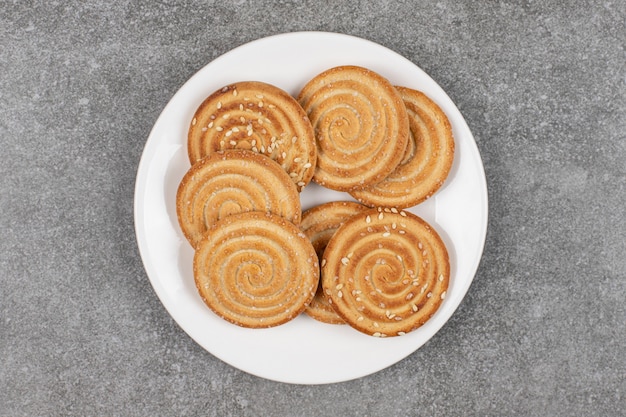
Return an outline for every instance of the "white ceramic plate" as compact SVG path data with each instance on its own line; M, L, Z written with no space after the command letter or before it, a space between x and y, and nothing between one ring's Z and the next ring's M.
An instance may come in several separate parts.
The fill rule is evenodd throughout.
M460 304L472 281L481 257L487 228L487 188L481 159L471 132L459 111L442 89L423 71L407 59L380 45L355 37L331 33L299 32L268 37L240 46L212 61L185 83L163 110L148 139L138 169L135 193L135 224L139 250L150 281L162 303L181 328L211 354L239 369L264 378L290 383L317 384L345 381L373 373L396 363L422 346L443 326ZM456 143L455 160L447 182L435 196L410 210L431 223L445 240L451 258L451 280L446 299L438 311L424 326L404 336L382 339L364 335L349 327L324 324L303 315L284 325L269 329L256 330L237 327L217 317L203 303L196 290L192 273L193 252L179 228L175 208L175 197L178 184L189 166L186 150L186 133L193 113L206 96L228 83L245 80L270 82L295 96L309 79L325 69L342 64L360 65L378 72L394 83L423 91L445 111L451 122ZM348 199L348 195L309 184L301 196L303 209L326 201Z

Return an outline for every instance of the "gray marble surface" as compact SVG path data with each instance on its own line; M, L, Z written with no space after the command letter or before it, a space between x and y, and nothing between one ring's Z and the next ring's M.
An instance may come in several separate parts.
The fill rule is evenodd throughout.
M177 415L240 416L433 416L437 415L550 416L626 416L626 152L625 27L626 7L620 1L586 1L400 2L141 1L0 1L0 320L0 416ZM145 141L163 107L186 80L208 62L234 47L267 35L302 30L320 30L355 35L382 44L419 65L443 87L466 118L481 152L488 182L489 224L483 259L468 294L449 322L425 346L395 365L359 380L320 386L290 385L264 380L231 367L200 348L176 324L158 300L143 269L134 234L133 195L136 172Z

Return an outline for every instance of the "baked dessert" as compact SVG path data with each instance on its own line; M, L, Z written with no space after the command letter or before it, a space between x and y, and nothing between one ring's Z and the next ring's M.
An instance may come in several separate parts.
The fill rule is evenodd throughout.
M297 101L285 91L273 85L256 81L247 81L230 84L216 91L206 98L198 108L191 121L188 133L188 153L191 164L216 151L230 149L246 149L268 156L281 166L300 190L310 182L315 169L317 151L311 123Z
M185 236L195 249L206 231L212 224L229 215L250 211L270 212L283 217L294 223L299 224L301 215L301 207L298 191L288 175L276 162L267 157L249 150L229 150L214 152L194 164L185 175L179 185L176 198L176 207L179 224Z
M423 325L437 310L446 296L450 274L450 264L447 250L443 241L434 229L421 218L409 212L386 208L374 208L353 216L340 226L328 243L321 262L321 277L324 294L337 313L350 325L361 332L374 336L382 337L403 335Z
M409 123L405 106L398 92L388 80L375 72L359 66L339 66L323 72L309 81L300 92L298 100L306 112L314 128L317 147L317 165L313 179L316 183L331 189L341 191L351 191L368 187L383 180L401 162L408 141Z
M208 307L225 320L243 327L260 328L277 326L294 318L304 310L315 294L319 279L318 259L311 243L295 225L281 217L268 213L248 212L227 217L212 225L200 242L194 256L193 267L195 283L200 295Z
M328 242L339 226L353 215L363 211L368 210L368 207L358 203L349 201L336 201L318 205L308 210L303 213L300 228L309 239L313 245L319 259L322 259L324 251ZM310 304L305 311L306 314L319 321L331 324L344 324L343 320L334 310L324 295L322 290L322 286L319 285L315 296Z
M434 194L442 186L450 171L454 157L455 145L451 125L446 115L441 108L422 92L405 87L396 87L403 99L409 116L410 138L404 157L398 166L382 181L372 186L351 192L352 196L364 204L374 207L381 206L406 208L419 204Z

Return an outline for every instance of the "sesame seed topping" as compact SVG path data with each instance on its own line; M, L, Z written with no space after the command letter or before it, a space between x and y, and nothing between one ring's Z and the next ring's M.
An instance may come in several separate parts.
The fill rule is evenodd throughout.
M392 223L392 229L394 229L394 231L397 227L396 223L394 223L396 222Z
M407 233L403 230L400 230L399 233L400 234L404 234Z
M295 157L293 161L296 163L302 162L300 161L303 160L299 157Z
M259 101L258 103L258 107L262 108L264 104L263 101Z
M231 131L233 130L230 130L225 133L225 137L227 137L231 136L233 132Z
M217 109L221 109L222 107L222 103L220 100L217 104Z
M244 109L244 108L243 104L240 104L239 107L240 111L243 111Z
M438 281L441 282L444 280L444 277L441 273L438 278Z
M400 212L400 216L405 217L406 217L406 213L402 211Z
M411 291L410 294L409 292L405 298L407 300L409 300L413 298L414 296L414 295Z
M341 260L341 262L343 265L347 265L349 263L349 259L347 257L343 257Z
M378 219L381 220L384 218L383 212L380 212L378 216Z
M443 292L442 292L441 296L440 296L442 300L445 299L445 298L447 294L447 292L445 291Z
M391 233L389 232L385 232L381 235L384 237L386 237L390 236Z
M406 333L402 331L401 331L397 332L398 337L399 336L403 336L407 334Z
M301 181L297 183L297 185L302 187L306 185L305 182Z
M322 259L321 263L321 267L324 267L325 266L327 261L325 260L327 259Z
M377 328L380 327L379 324L380 323L374 322L373 321L373 326Z
M198 120L194 117L192 121L192 125L195 125L197 121Z
M208 125L207 127L210 128L212 128L214 124L214 123L212 120Z
M312 167L312 164L311 163L307 163L303 165L303 168L306 169Z
M221 117L224 119L228 119L230 116L230 114L228 113L226 114L225 114Z
M236 146L237 142L233 140L232 140L229 142L231 146Z
M338 298L342 298L343 294L342 291L338 291L337 294Z
M380 332L376 332L372 334L372 336L377 337L381 337L381 333Z
M357 319L357 321L361 321L365 318L363 316L359 316Z
M428 292L427 294L427 298L431 298L432 296L432 292Z
M248 130L247 133L247 135L248 137L253 135L253 131L252 130Z
M282 156L283 159L285 159L287 155L286 152L282 152L281 156Z
M291 140L293 145L294 144L295 144L297 140L297 138L295 135L294 138L293 136Z
M396 213L397 215L398 211L395 207L392 207L391 210L392 213Z
M369 223L367 224L371 223L371 219L369 215L366 217L366 223Z
M337 290L341 290L343 288L343 284L341 283L339 284L337 284L336 287Z

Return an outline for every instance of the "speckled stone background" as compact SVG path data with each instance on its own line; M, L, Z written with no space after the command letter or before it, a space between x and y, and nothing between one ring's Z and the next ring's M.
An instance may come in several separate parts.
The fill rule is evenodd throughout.
M0 1L0 416L183 416L464 416L626 416L626 95L625 82L626 6L621 1L492 1L488 2L326 1L69 1ZM373 375L345 383L317 386L289 385L260 379L228 366L199 347L174 322L157 299L143 268L134 237L133 198L135 175L145 141L163 107L187 79L212 59L243 43L268 35L305 30L340 32L372 40L398 52L425 70L443 87L462 112L474 134L484 162L490 199L489 226L483 260L465 300L444 328L423 347L399 363Z

